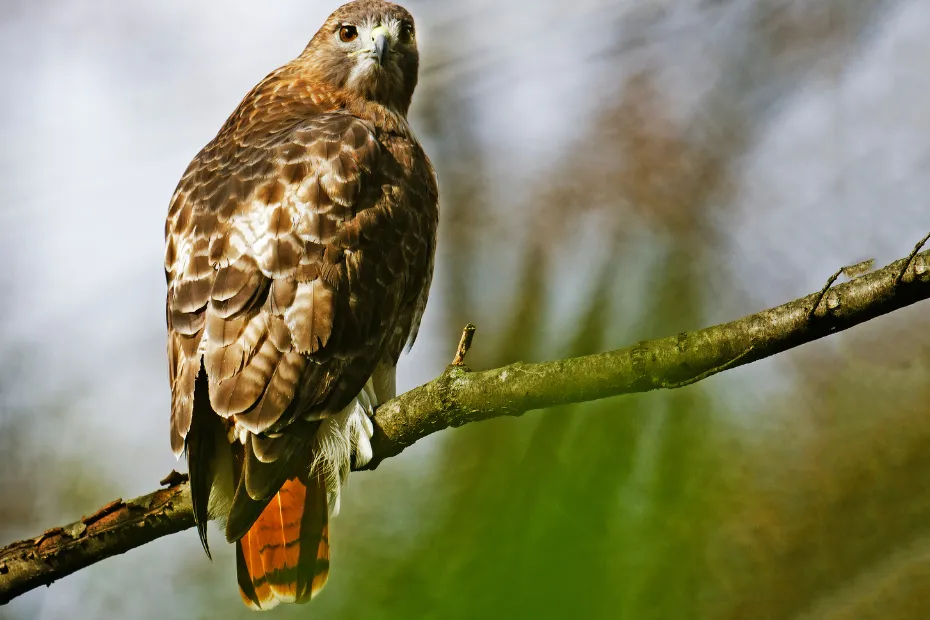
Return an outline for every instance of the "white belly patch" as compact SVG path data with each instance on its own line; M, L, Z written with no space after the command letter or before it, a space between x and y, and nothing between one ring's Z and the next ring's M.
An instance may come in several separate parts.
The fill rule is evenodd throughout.
M340 492L343 485L347 482L353 459L356 467L366 465L372 458L371 438L373 434L373 425L370 418L379 404L372 381L370 378L362 390L342 411L323 420L314 440L314 458L310 469L323 473L325 479L328 498L329 511L332 516L338 515L340 505Z

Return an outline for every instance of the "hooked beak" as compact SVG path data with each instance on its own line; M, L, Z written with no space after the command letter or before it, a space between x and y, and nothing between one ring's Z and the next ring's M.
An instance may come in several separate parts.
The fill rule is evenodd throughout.
M374 53L377 58L378 64L382 66L385 53L387 52L389 43L388 44L389 30L383 26L378 26L372 30L371 34L372 40L370 51Z

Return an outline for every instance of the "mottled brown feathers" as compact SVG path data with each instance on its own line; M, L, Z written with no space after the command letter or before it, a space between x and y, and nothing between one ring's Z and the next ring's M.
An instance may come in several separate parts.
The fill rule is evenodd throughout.
M178 188L169 213L166 260L172 382L176 394L175 433L183 437L189 424L189 395L201 356L209 378L211 402L216 412L225 417L248 413L272 386L274 393L265 398L262 413L243 418L255 433L267 429L284 410L282 397L293 394L307 363L331 363L333 357L368 355L372 357L360 374L369 374L383 352L396 360L398 343L385 342L398 320L408 328L429 278L435 235L435 185L425 157L400 116L387 131L345 109L325 113L279 102L280 123L290 130L280 131L266 120L260 126L277 137L270 142L241 120L229 124L195 159ZM303 402L305 412L317 405L337 408L365 383L360 375L335 403ZM274 73L252 96L261 97L264 91L292 92ZM384 113L378 106L356 104L358 114L371 109ZM177 453L181 445L175 436L173 445Z
M274 599L305 601L324 582L328 560L326 495L309 475L314 434L321 420L337 412L357 396L378 364L393 366L419 324L431 278L438 216L436 179L428 160L406 122L406 114L417 78L418 59L411 16L401 7L378 0L362 0L343 6L331 16L297 59L273 72L249 92L212 141L191 161L172 198L166 223L166 269L169 376L172 390L171 449L178 455L187 448L196 520L206 549L207 502L228 477L232 484L223 512L228 540L238 540L239 574L244 600L264 608ZM375 67L371 51L359 56L338 42L334 33L346 22L386 26L411 36L396 41ZM300 553L287 545L298 536Z

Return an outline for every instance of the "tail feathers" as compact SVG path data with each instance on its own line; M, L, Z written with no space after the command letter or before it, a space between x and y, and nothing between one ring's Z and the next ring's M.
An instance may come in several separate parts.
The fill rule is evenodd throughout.
M326 584L329 568L328 520L325 488L317 476L311 476L306 483L295 477L286 481L249 530L237 543L237 572L241 596L246 605L257 610L271 609L280 603L306 603Z

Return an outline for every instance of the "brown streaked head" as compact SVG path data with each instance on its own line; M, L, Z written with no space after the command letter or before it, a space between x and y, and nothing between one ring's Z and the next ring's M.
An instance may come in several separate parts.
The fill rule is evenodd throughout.
M417 81L419 59L413 18L407 10L398 5L380 0L356 0L342 6L332 13L302 53L300 59L315 77L352 96L384 105L403 115L407 113Z

